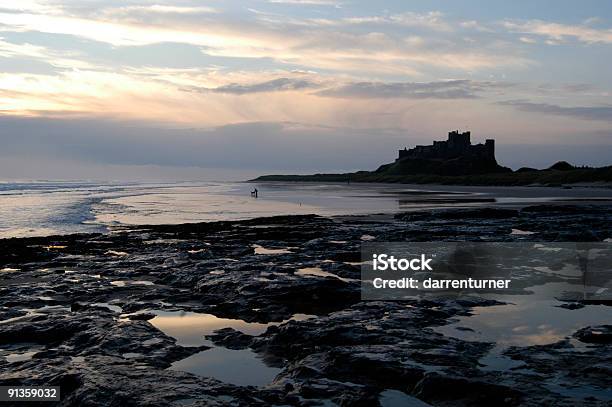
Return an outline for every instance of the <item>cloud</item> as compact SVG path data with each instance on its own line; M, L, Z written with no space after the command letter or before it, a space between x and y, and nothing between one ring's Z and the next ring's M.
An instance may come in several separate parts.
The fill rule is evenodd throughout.
M266 92L291 91L316 88L320 86L316 83L307 79L285 78L279 78L271 80L252 84L244 84L232 83L214 88L208 88L198 87L186 88L186 90L195 90L205 92L221 93L239 95Z
M32 12L41 13L54 14L58 13L58 4L46 4L43 2L35 0L21 0L18 2L3 2L0 6L0 12Z
M586 25L594 25L602 23L603 20L599 17L591 17L584 20L583 19L583 24Z
M52 13L42 12L44 8L32 6L20 12L0 10L0 22L6 30L66 35L119 47L174 43L200 47L204 55L213 58L254 58L281 66L298 67L304 69L330 70L361 75L381 74L388 75L421 75L430 66L451 70L473 71L503 67L525 68L531 62L509 45L491 44L483 37L478 45L468 43L452 33L459 23L453 24L439 11L420 13L409 12L376 16L352 16L333 19L317 19L270 14L242 15L207 7L160 5L139 5L117 6L113 1L109 4L99 3L99 10L88 4L65 2L56 5Z
M420 27L432 30L445 31L452 31L452 25L444 19L444 14L436 10L424 13L407 12L380 16L347 17L336 21L335 24L341 25L344 24L369 24L392 25L396 25L408 27ZM326 24L334 24L333 21L326 20Z
M546 114L587 120L612 122L612 106L592 106L570 107L563 107L558 105L543 103L537 103L520 100L512 100L499 102L497 103L504 106L510 106L521 111Z
M331 6L338 7L342 5L343 3L339 1L331 0L267 0L268 3L279 4L303 5L318 6Z
M199 6L195 7L185 6L156 5L155 5L149 6L127 6L126 9L130 11L136 11L140 10L149 11L157 13L167 13L188 14L211 13L216 13L219 11L214 8L206 6Z
M489 33L493 33L495 29L493 29L486 24L483 23L475 20L466 20L468 21L463 21L459 23L459 26L464 29L478 31L478 32Z
M609 96L605 89L600 86L596 86L589 83L549 83L543 83L535 86L531 85L528 89L533 89L534 92L545 95L550 95L558 97L566 97L567 95L578 96Z
M18 44L6 41L0 36L0 57L8 58L23 57L29 58L35 60L44 62L55 68L74 69L91 69L96 66L76 57L81 56L74 52L61 52L52 50L46 47L33 44L25 43Z
M503 22L503 26L512 32L524 34L539 35L547 38L549 44L557 44L564 41L568 38L573 38L578 41L589 44L600 43L612 44L612 29L598 29L583 25L570 25L543 21L541 20L530 20L525 22L509 21Z
M79 69L71 70L67 69L51 74L17 73L0 73L0 90L2 94L0 101L0 112L28 116L37 115L55 115L69 112L95 116L105 115L125 118L134 117L148 117L152 120L165 120L172 121L185 116L187 110L194 109L177 89L178 84L143 75L134 75L127 72ZM217 112L217 117L223 116ZM179 115L178 110L184 111Z
M70 35L116 46L138 46L162 43L180 43L206 47L244 50L250 47L264 48L273 39L280 39L279 35L268 35L261 29L255 34L249 24L245 22L240 23L225 21L214 14L208 13L197 15L185 13L154 12L156 18L151 18L150 13L122 12L122 8L107 7L100 10L78 9L72 10L59 7L51 14L35 12L3 12L0 8L0 23L14 31L26 31ZM150 7L140 9L151 11Z
M454 80L430 82L399 82L393 83L371 82L360 82L345 84L338 87L323 90L317 93L317 95L343 98L398 98L421 99L470 99L479 97L479 93L489 90L509 86L511 84L490 82L479 82L463 79L465 80Z
M326 97L354 99L382 99L389 98L424 99L471 99L478 98L482 93L504 89L515 85L507 82L475 81L466 79L425 82L346 82L336 86L330 86L331 79L322 77L316 79L294 78L283 77L260 82L248 83L231 83L213 88L209 87L189 86L180 89L205 93L214 93L238 95L244 95L268 92L274 92L295 91L313 89L321 89L311 95Z
M137 20L135 19L158 18L165 15L169 17L178 15L187 16L192 15L196 16L204 14L215 14L220 11L212 7L204 6L177 6L155 4L151 5L128 5L128 6L100 8L99 13L106 18L123 18Z

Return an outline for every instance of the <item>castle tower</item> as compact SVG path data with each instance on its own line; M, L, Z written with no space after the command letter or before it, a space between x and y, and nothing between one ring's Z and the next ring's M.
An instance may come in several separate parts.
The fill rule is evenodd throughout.
M448 133L448 146L450 150L460 152L458 151L463 151L467 149L471 144L470 138L471 134L470 131L459 133L459 131L453 131Z
M491 159L495 159L495 143L494 139L486 139L485 144L486 154L487 152L487 157Z

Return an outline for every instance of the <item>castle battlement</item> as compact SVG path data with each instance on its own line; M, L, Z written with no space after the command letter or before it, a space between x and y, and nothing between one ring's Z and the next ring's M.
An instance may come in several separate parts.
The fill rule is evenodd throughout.
M493 139L487 139L484 144L480 144L472 145L470 139L471 134L470 131L460 133L459 131L452 131L448 133L448 139L445 141L433 141L433 144L425 146L418 145L410 149L405 148L399 151L398 160L409 159L444 160L462 157L476 158L486 160L491 160L495 161L495 148Z

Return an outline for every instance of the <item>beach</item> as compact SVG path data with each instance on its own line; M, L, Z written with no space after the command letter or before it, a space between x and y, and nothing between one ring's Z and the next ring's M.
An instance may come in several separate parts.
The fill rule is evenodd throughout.
M594 204L604 205L612 202L612 189L605 185L593 185L571 188L531 186L527 187L491 187L424 185L275 182L173 182L157 183L151 182L30 181L0 183L0 238L58 235L74 233L105 233L124 226L242 220L282 215L300 215L313 214L331 216L385 214L390 215L403 212L447 208L460 208L490 206L507 207L545 203ZM259 191L258 199L251 197L250 193L256 187Z
M144 224L107 223L102 231L0 239L0 384L61 386L63 405L330 405L456 405L458 400L467 405L607 405L612 398L609 387L612 308L603 304L587 304L567 294L581 290L581 277L556 270L541 270L529 275L513 274L516 291L504 296L480 295L412 298L399 301L363 301L360 294L361 244L367 242L487 241L492 242L601 242L612 237L612 214L602 191L577 190L560 204L550 189L544 198L530 191L483 196L483 191L441 191L390 190L384 187L357 190L317 186L326 193L277 187L259 187L261 196L284 196L283 204L312 208L314 201L352 202L390 209L352 215L345 213L299 214L187 223ZM418 210L397 210L401 199L408 199ZM438 207L432 207L432 198L445 199ZM153 201L140 194L139 206ZM136 214L135 219L154 219L149 215ZM473 202L474 197L499 200Z

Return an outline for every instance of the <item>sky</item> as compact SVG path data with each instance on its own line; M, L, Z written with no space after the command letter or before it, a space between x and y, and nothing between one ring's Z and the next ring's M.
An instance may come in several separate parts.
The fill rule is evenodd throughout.
M0 179L237 179L263 173L306 173L371 169L395 159L398 149L445 139L448 130L471 130L473 143L495 138L499 163L516 169L522 166L544 168L561 159L579 165L612 165L612 2L551 0L528 1L290 0L154 0L21 0L0 5Z

